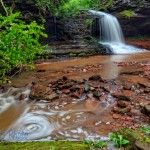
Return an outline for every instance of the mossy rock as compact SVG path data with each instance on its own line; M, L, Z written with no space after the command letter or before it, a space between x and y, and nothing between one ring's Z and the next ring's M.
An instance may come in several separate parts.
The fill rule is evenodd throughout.
M145 147L144 148L143 150L148 150L150 149L150 137L149 137L146 135L141 134L141 132L130 129L120 129L117 131L118 132L116 133L121 135L130 142L125 148L127 150L139 150L137 149ZM147 149L148 147L149 149Z

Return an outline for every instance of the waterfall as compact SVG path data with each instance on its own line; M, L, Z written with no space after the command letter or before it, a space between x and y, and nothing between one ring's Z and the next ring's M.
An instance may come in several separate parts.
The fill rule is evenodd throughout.
M99 38L100 42L99 43L103 45L103 46L108 48L115 54L124 54L140 52L147 51L136 47L125 44L124 39L123 33L119 23L116 17L110 14L103 12L99 11L89 10L88 12L95 16L99 21L99 26L98 26L100 34L99 32Z

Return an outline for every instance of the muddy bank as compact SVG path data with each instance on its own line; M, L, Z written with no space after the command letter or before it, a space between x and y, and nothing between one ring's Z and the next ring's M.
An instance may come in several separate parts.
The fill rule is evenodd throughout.
M149 39L141 40L133 40L135 39L132 40L128 39L126 40L127 44L133 45L140 48L150 50L150 40Z

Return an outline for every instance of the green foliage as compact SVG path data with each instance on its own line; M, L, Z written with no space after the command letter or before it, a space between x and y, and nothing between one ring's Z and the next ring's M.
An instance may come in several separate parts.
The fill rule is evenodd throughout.
M84 144L83 142L79 142L63 141L57 141L53 142L49 141L45 142L39 141L41 142L0 142L0 150L90 150L90 146L89 148L88 144Z
M64 3L68 1L69 0L56 0L58 1L54 0L35 0L35 4L40 11L41 15L45 16L47 13L53 13L51 14L56 15L59 9L59 7L61 7Z
M95 142L95 147L98 148L106 147L107 145L107 143L101 140L99 140Z
M73 52L69 53L69 56L72 57L76 57L78 55L75 53L71 53Z
M56 0L36 0L35 3L35 4L40 11L40 15L41 13L43 17L44 16L49 13L51 13L56 16L67 17L71 16L73 17L79 14L80 14L80 10L85 10L92 9L99 10L101 9L106 10L110 7L111 7L114 0L107 0L109 1L103 0Z
M138 130L141 132L148 133L150 133L150 126L146 126L148 127L142 127Z
M107 142L101 140L95 141L95 142L89 139L85 139L84 142L84 143L89 145L90 149L101 148L102 148L107 146Z
M85 22L87 25L91 25L92 23L92 19L86 19Z
M46 37L46 35L41 31L45 28L43 26L39 25L34 21L29 24L27 24L19 19L17 18L21 15L17 11L16 13L8 15L9 16L2 16L0 13L0 31L1 29L0 36L0 75L1 79L5 77L8 73L15 68L20 68L24 64L28 64L32 65L35 54L43 52L43 48L41 44L38 42L41 35L42 36Z
M138 130L126 129L127 128L119 129L117 132L117 134L119 134L123 136L123 138L124 138L130 141L130 144L135 143L135 141L139 141L143 142L150 143L150 137L147 135L143 135L144 131L146 134L150 134L148 133L149 129L149 125L148 127L143 127ZM141 133L142 131L142 135Z
M120 11L120 15L124 17L129 18L133 17L135 15L134 12L135 11L129 10L125 10L121 12Z
M115 142L115 146L119 148L123 146L124 145L128 144L130 142L122 137L124 136L117 134L113 133L109 135L110 140L114 142Z
M107 10L107 8L111 7L112 4L114 0L107 0L109 1L103 0L67 0L69 1L61 4L64 4L60 6L58 10L57 15L65 14L63 15L68 16L75 16L79 14L80 12L80 10L84 10L93 9L98 10L102 9Z

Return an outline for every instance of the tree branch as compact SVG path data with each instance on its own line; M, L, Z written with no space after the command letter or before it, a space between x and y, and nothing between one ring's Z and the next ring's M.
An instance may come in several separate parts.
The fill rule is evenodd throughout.
M8 16L8 13L6 8L3 2L3 0L0 0L2 6L6 13L6 16Z

